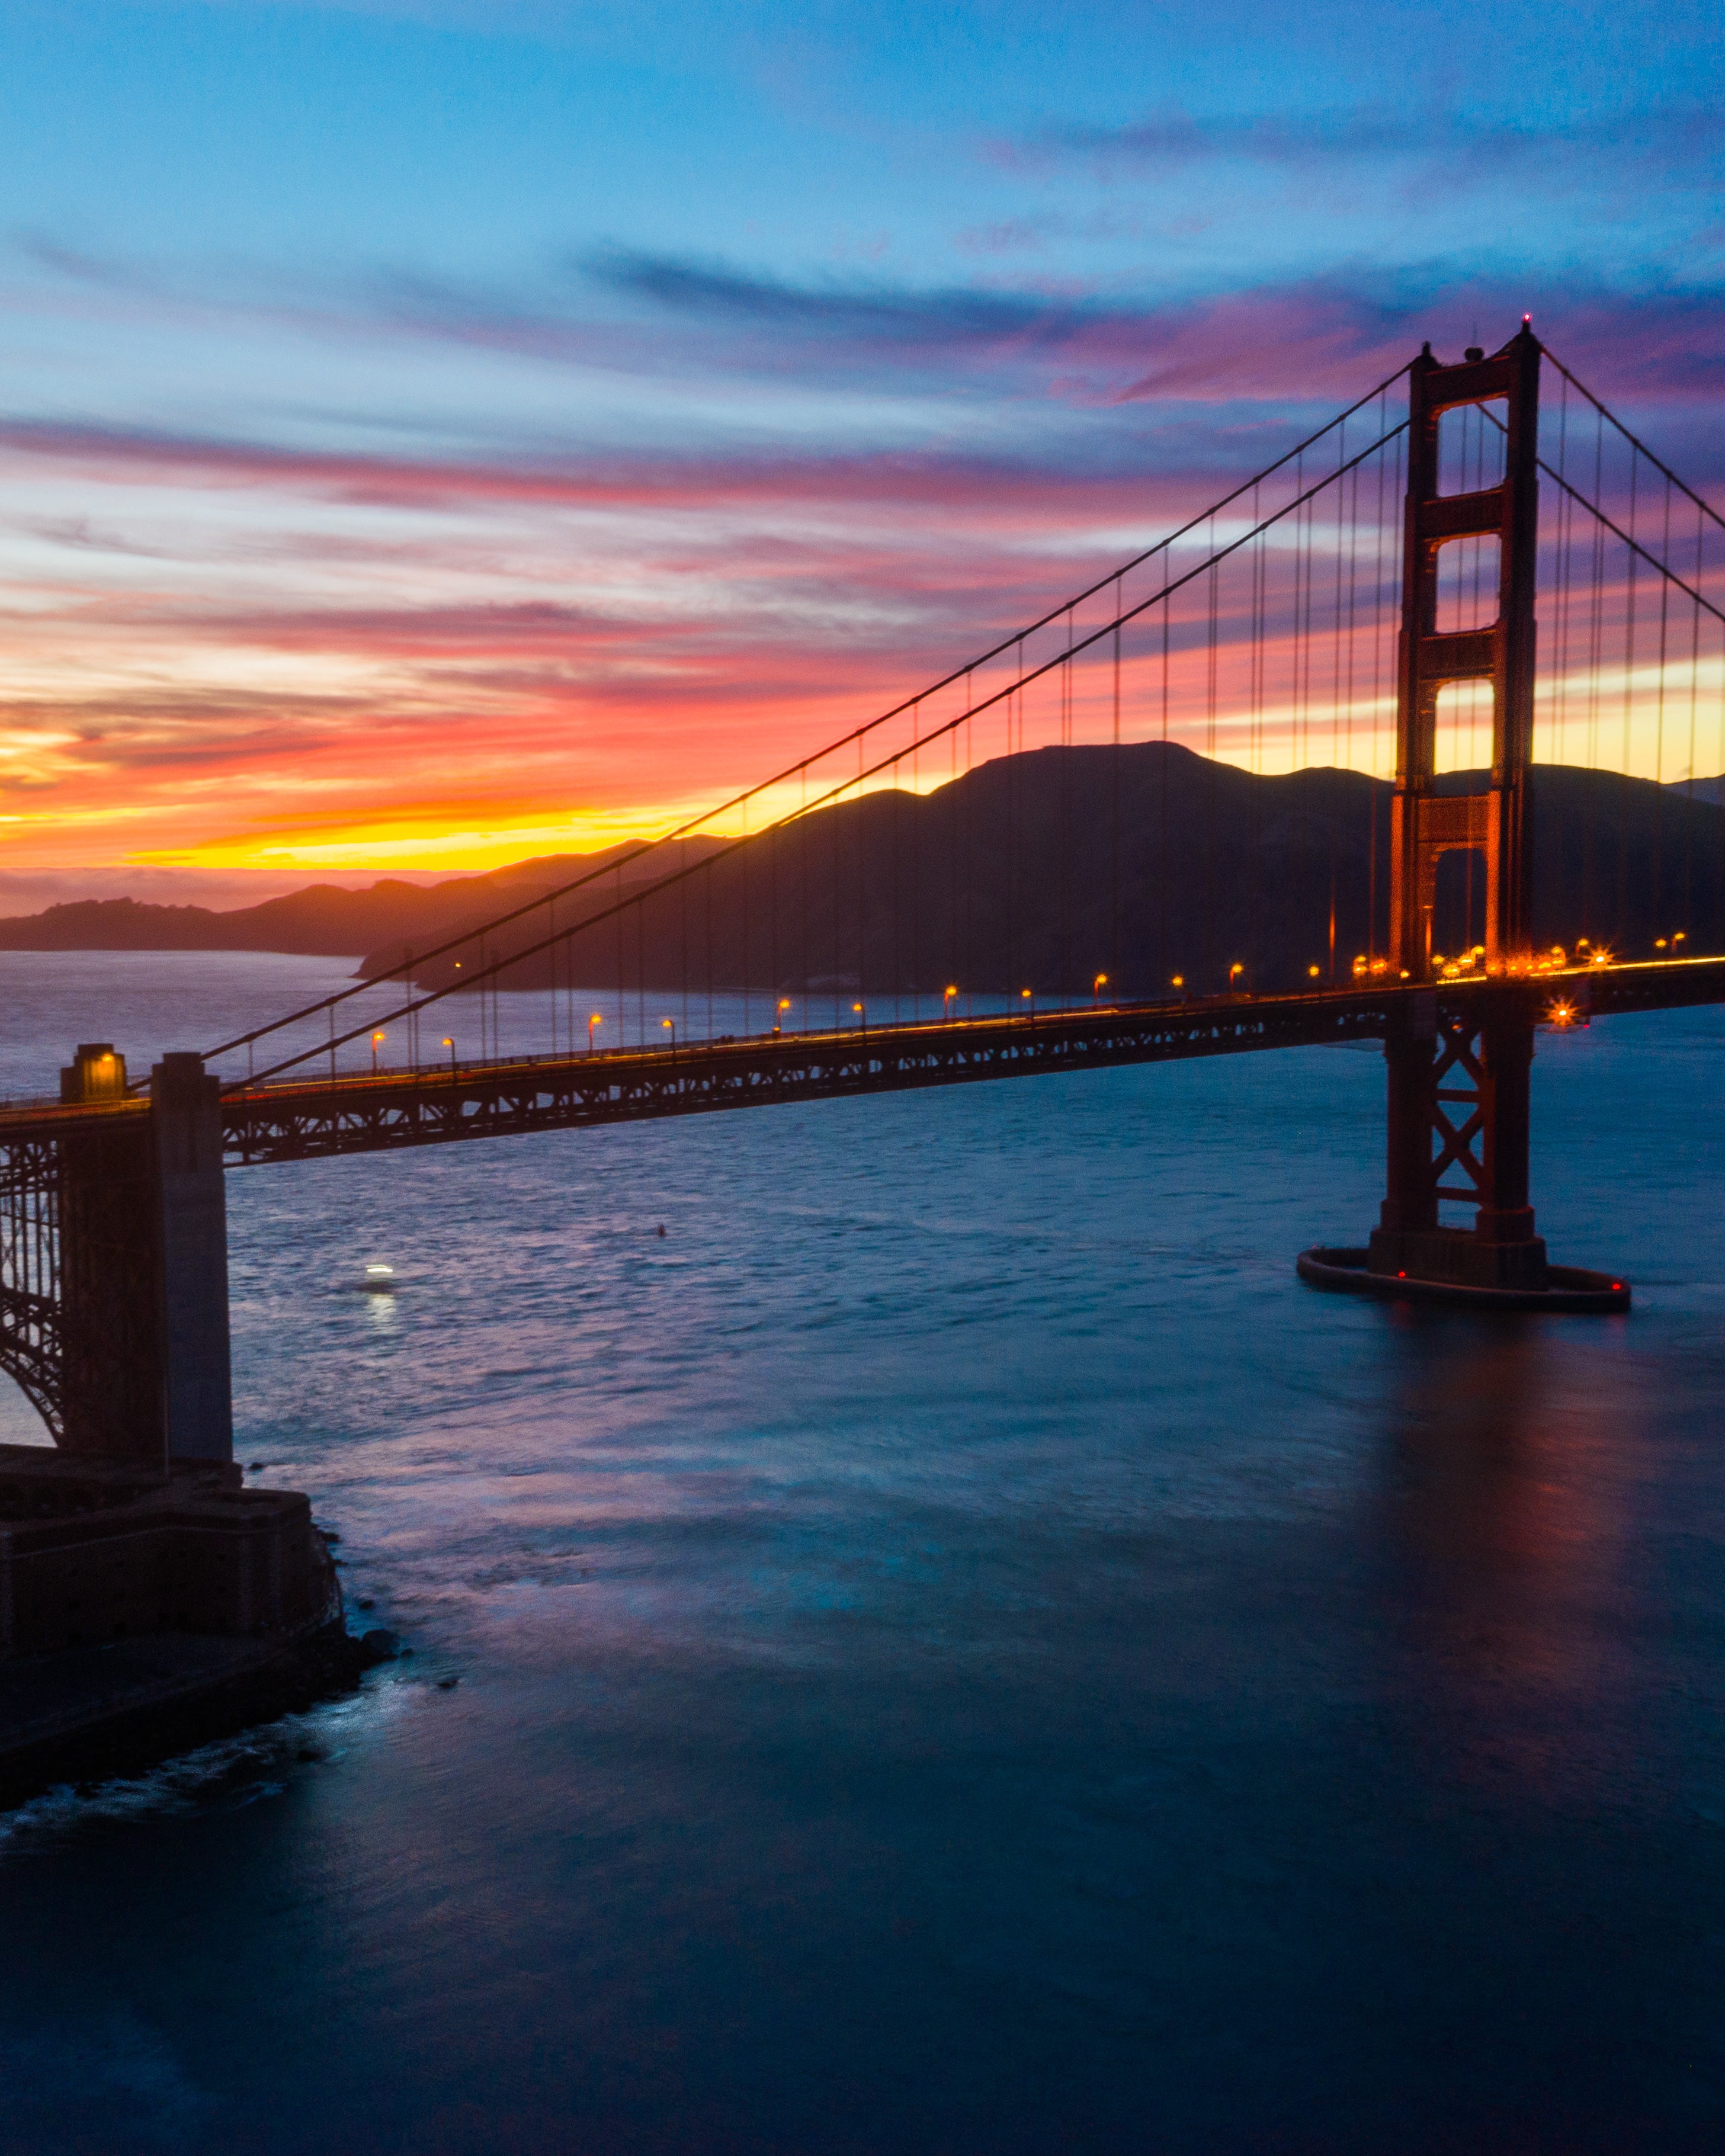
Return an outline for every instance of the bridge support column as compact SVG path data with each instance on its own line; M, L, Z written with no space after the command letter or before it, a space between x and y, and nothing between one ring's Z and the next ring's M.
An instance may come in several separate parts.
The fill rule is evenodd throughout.
M164 1464L170 1458L229 1461L233 1451L224 1188L218 1081L206 1075L197 1055L169 1055L151 1071L151 1116L119 1117L62 1141L59 1191L59 1282L63 1448L73 1453ZM124 1096L124 1064L106 1044L85 1045L62 1079L62 1098L70 1101Z
M175 1459L232 1460L233 1438L225 1202L219 1080L204 1072L201 1058L191 1054L168 1055L151 1072L157 1214L159 1225L162 1417L167 1455Z
M1368 1270L1385 1280L1436 1282L1497 1291L1545 1292L1548 1284L1545 1246L1528 1203L1529 1074L1533 1047L1533 1019L1525 995L1500 991L1504 1003L1480 1020L1470 1011L1435 1022L1435 998L1413 997L1401 1034L1385 1045L1389 1067L1388 1192L1366 1255ZM1472 1229L1441 1225L1438 1209L1444 1197L1476 1206Z

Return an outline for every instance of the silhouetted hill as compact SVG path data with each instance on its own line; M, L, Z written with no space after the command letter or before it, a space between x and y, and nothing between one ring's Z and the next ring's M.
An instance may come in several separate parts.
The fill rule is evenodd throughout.
M933 993L952 982L974 991L1086 994L1100 971L1120 995L1153 993L1181 973L1194 988L1223 986L1235 962L1264 990L1331 971L1345 979L1354 953L1384 945L1388 928L1389 783L1327 768L1260 778L1170 744L1038 750L988 763L927 796L887 791L834 807L716 858L716 841L696 839L620 866L621 889L685 864L693 872L618 923L601 921L557 959L557 981L677 991L684 982L793 993ZM1725 814L1715 781L1676 788L1565 767L1539 767L1534 780L1538 941L1571 947L1582 934L1634 955L1681 927L1691 950L1725 948ZM357 892L325 884L231 912L111 900L69 904L0 922L0 949L195 949L364 955L361 972L374 975L628 853L624 846L591 855L545 857L424 888L387 879ZM1438 946L1454 951L1482 935L1480 866L1470 913L1466 863L1452 856L1440 877ZM606 876L560 911L602 912L620 886ZM548 985L552 959L542 955L510 970L509 987ZM417 974L440 985L478 957L476 943ZM503 932L502 949L518 949L547 932L543 911ZM1478 774L1440 782L1460 790Z
M1355 953L1384 945L1388 914L1389 783L1332 769L1259 778L1170 744L1041 749L990 762L927 796L883 791L815 814L713 860L617 921L600 921L557 959L557 981L677 991L686 982L787 993L937 994L948 982L977 991L1087 995L1099 971L1122 996L1155 993L1179 973L1195 988L1224 986L1235 962L1259 989L1290 986L1331 967L1344 980ZM1655 936L1684 927L1691 950L1725 947L1725 808L1653 783L1544 766L1535 773L1536 938L1543 947L1588 936L1630 955L1650 952ZM1475 863L1471 902L1464 857L1450 856L1440 875L1438 947L1455 951L1482 937L1482 869ZM511 968L506 987L544 987L553 980L550 953ZM544 935L543 916L488 942L489 957ZM428 986L453 981L454 957L472 966L476 947L418 972ZM402 963L400 944L370 953L364 969L374 973ZM1483 777L1456 774L1440 785L1461 791ZM588 896L589 913L610 903L608 893Z
M389 878L357 891L324 883L252 906L229 911L141 903L129 898L64 903L36 914L0 919L0 950L204 950L271 952L331 956L360 955L393 938L403 948L434 947L462 929L626 855L628 845L598 853L542 857L480 875L454 878L425 887ZM647 870L624 865L624 884Z

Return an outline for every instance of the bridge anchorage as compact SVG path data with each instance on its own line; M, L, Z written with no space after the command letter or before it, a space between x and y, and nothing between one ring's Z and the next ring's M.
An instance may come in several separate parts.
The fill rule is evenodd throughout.
M1476 1306L1608 1313L1629 1308L1630 1286L1608 1274L1549 1263L1529 1199L1529 1078L1537 1019L1548 997L1532 982L1533 813L1532 779L1538 527L1538 399L1542 346L1527 322L1500 352L1441 366L1426 346L1411 366L1390 866L1389 968L1409 983L1431 981L1438 863L1449 852L1484 858L1486 981L1455 998L1433 989L1408 995L1388 1030L1387 1188L1379 1221L1364 1249L1315 1248L1301 1255L1297 1270L1312 1285L1388 1297L1468 1303ZM1488 788L1466 794L1435 791L1438 695L1446 685L1476 681L1490 684L1492 757ZM1492 487L1446 495L1439 491L1439 428L1445 413L1497 403L1506 406L1503 479ZM1497 613L1489 624L1440 633L1437 625L1440 557L1445 545L1469 537L1498 543ZM1440 1224L1445 1200L1476 1207L1472 1229Z

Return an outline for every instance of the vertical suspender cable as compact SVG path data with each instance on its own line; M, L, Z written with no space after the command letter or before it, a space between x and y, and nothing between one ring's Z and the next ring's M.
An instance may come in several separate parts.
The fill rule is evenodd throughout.
M1120 580L1116 578L1112 644L1112 721L1110 773L1111 833L1109 972L1114 1001L1122 997L1119 943L1119 831L1121 742L1122 599Z
M1660 790L1655 796L1655 825L1651 882L1656 910L1655 932L1672 925L1666 916L1672 910L1666 905L1663 885L1663 835L1664 808L1663 752L1670 583L1663 575L1660 581L1660 606L1655 725L1655 781ZM1662 564L1669 564L1671 551L1671 488L1669 478L1665 480L1661 559ZM1686 918L1683 924L1686 932L1692 926Z

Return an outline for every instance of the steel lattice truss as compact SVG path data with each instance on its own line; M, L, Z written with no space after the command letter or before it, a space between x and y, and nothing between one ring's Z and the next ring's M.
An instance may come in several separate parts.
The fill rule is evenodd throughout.
M51 1138L22 1136L0 1142L0 1363L37 1408L57 1441L63 1431L62 1343L59 1255L59 1146Z
M1246 999L886 1027L833 1034L763 1036L662 1050L527 1060L394 1077L261 1087L228 1095L223 1105L230 1165L383 1150L481 1137L1262 1049L1373 1038L1384 1031L1385 998L1354 993L1327 997Z
M239 1166L819 1099L1287 1047L1383 1039L1408 998L1433 994L1446 1037L1472 1038L1492 998L1564 1004L1579 1015L1725 1001L1725 959L1562 974L1538 983L1458 983L1439 993L1400 983L1270 998L1233 997L868 1029L849 1033L755 1037L679 1048L521 1060L442 1070L237 1089L223 1101L228 1165Z

